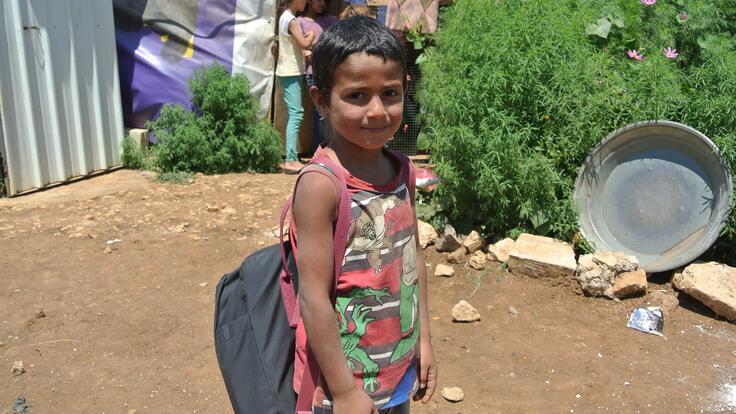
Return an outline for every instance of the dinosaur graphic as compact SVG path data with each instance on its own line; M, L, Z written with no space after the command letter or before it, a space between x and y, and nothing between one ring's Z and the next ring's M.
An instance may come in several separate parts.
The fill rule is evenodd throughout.
M369 297L374 297L379 304L383 304L383 298L389 296L388 288L378 290L370 288L353 289L347 297L337 297L336 309L338 316L338 329L349 369L353 372L358 364L363 366L363 389L370 393L374 392L381 386L377 378L379 370L379 365L373 361L364 349L359 347L360 340L366 333L367 325L375 319L368 315L373 310L363 304L358 304L353 307L349 320L347 314L348 308L355 299ZM351 331L349 323L352 319L353 326Z

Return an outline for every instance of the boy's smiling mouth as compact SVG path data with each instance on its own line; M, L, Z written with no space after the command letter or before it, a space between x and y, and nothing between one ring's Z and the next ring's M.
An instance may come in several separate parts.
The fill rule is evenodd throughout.
M384 126L380 127L362 127L361 129L365 130L372 133L379 133L384 131L388 129L390 127L388 126Z

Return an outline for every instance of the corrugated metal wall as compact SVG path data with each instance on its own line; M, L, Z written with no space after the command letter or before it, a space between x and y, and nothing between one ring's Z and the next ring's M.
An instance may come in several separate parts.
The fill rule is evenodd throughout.
M8 196L112 167L120 163L120 149L123 131L112 8L112 1L86 0L0 0L0 135L7 172L6 179Z

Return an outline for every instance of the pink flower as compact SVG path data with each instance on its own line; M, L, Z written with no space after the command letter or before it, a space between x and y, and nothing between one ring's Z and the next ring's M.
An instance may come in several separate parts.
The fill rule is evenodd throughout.
M643 61L644 59L644 57L636 50L628 50L627 53L628 57L638 61Z
M646 6L651 6L655 4L657 0L640 0L643 5Z
M683 22L687 20L689 16L686 13L682 12L678 14L678 19Z
M670 48L668 47L664 49L663 52L666 58L670 59L674 59L678 57L679 54L678 53L676 49Z

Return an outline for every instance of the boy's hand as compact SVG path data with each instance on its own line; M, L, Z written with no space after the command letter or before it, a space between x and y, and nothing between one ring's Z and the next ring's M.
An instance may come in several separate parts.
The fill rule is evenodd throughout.
M370 397L361 389L357 387L353 387L350 391L340 395L333 395L334 403L333 412L335 414L378 414L378 411Z
M430 401L435 390L437 382L437 366L431 343L429 340L421 340L420 343L419 380L419 389L414 397L415 401L421 400L424 405Z

